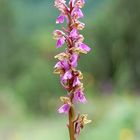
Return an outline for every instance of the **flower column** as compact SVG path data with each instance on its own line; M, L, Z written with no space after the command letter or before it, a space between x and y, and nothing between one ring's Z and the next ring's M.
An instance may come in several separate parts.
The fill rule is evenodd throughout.
M74 105L76 102L86 103L86 99L84 93L83 83L81 81L83 78L82 72L76 69L78 60L80 56L81 53L87 54L91 49L85 44L83 43L84 39L83 35L81 35L78 31L83 29L85 25L85 24L79 21L80 18L83 18L83 14L81 10L82 7L84 6L85 2L84 0L71 0L69 1L69 5L68 7L65 0L55 0L55 7L59 8L60 14L56 20L56 24L60 24L64 23L65 20L67 24L67 27L62 27L62 31L60 30L55 30L54 33L54 39L56 39L57 40L56 47L59 48L63 46L65 43L67 47L65 51L55 56L55 58L59 60L58 61L54 67L54 73L59 74L60 76L60 81L62 85L67 92L68 93L66 97L60 97L61 100L63 104L58 110L59 113L63 113L68 114L69 120L69 124L67 125L69 129L70 140L76 140L76 136L80 134L80 130L84 127L84 125L92 121L88 120L87 119L87 114L79 115L81 114L76 114L75 108Z

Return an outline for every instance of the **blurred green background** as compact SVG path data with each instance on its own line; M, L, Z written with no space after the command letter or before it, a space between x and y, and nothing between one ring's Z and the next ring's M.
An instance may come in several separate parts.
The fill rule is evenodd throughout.
M0 140L68 140L68 132L66 128L67 117L57 113L57 109L60 105L59 96L65 95L66 93L62 88L59 82L59 77L53 74L53 67L56 62L53 56L62 51L64 48L58 50L55 47L55 40L52 39L52 31L61 26L55 26L55 20L59 13L53 6L54 5L52 0L0 0ZM86 28L82 32L85 37L85 41L93 50L87 55L82 55L78 68L84 73L84 78L85 92L87 96L88 102L86 105L78 105L80 111L89 114L89 118L92 119L92 123L85 127L85 129L81 134L79 140L140 140L140 65L140 0L113 0L87 0L86 4L83 10L85 14L85 19L83 20L86 24Z

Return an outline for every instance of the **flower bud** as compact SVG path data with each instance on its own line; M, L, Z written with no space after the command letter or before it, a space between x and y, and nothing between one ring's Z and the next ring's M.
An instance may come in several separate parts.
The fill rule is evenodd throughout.
M54 39L58 39L57 40L61 38L66 34L60 30L55 30L53 33L53 35Z
M77 0L76 4L75 5L80 8L82 8L84 6L85 2L85 0Z
M68 54L64 52L63 52L59 54L58 54L53 58L55 58L59 60L69 59L67 58L69 58L69 54Z
M78 30L83 30L85 26L85 24L79 21L77 21L76 20L75 25Z

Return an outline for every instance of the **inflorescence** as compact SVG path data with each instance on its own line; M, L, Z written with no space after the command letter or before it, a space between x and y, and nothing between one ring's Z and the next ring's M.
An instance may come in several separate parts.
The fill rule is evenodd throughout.
M84 0L70 0L68 5L65 0L55 0L55 7L60 11L60 15L58 16L56 20L56 24L62 24L66 21L67 27L62 27L62 30L55 30L53 34L57 42L56 44L56 48L61 48L65 43L67 47L66 47L65 51L55 56L55 58L59 60L58 61L54 67L54 73L60 75L60 80L61 84L63 87L67 92L68 93L66 97L60 97L61 101L62 101L62 105L58 110L59 113L63 113L66 114L71 115L71 123L73 123L74 129L74 136L79 135L80 131L83 127L83 126L91 121L87 119L87 114L76 114L75 111L74 105L76 102L85 103L87 102L86 98L84 94L84 90L83 83L80 81L83 79L83 75L81 71L76 69L78 62L79 57L80 59L80 54L86 54L92 49L89 47L84 43L83 44L84 38L82 34L80 34L79 30L83 30L85 26L85 24L79 21L79 19L84 17L84 15L81 9L84 6L85 2ZM69 127L70 123L68 126Z

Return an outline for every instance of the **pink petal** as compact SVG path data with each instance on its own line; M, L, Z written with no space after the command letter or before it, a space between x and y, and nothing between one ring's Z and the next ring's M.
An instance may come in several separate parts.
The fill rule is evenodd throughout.
M73 10L71 14L72 17L76 19L81 18L85 17L84 16L83 12L82 11L79 7L76 6Z
M79 48L87 52L88 52L92 49L86 45L87 44L81 43L79 44Z
M71 60L71 64L73 67L77 67L78 54L73 54Z
M62 86L66 89L67 89L67 80L63 79L63 77L64 76L60 75L60 82Z
M61 38L57 40L57 44L56 47L58 48L62 47L62 46L65 42L65 37L61 37Z
M86 103L87 101L85 97L83 92L80 90L79 90L75 92L74 97L75 101L78 101L82 103Z
M63 15L59 15L61 16L58 16L56 20L56 24L63 23L65 18L65 16Z
M60 61L59 62L58 61L54 67L55 68L62 68L62 65Z
M80 81L78 77L75 77L74 81L73 82L73 87L78 86L76 85L80 85L81 82Z
M81 9L77 8L75 11L75 13L78 17L79 18L83 18L84 17L83 13Z
M78 33L77 29L74 28L70 33L70 37L77 38L78 37Z
M69 64L67 60L63 60L62 62L61 60L61 64L62 64L65 71L69 70L70 67Z
M63 77L63 80L71 79L72 78L72 74L70 70L66 72Z
M69 104L65 104L61 106L58 110L59 113L63 113L67 114L69 112L70 106Z

